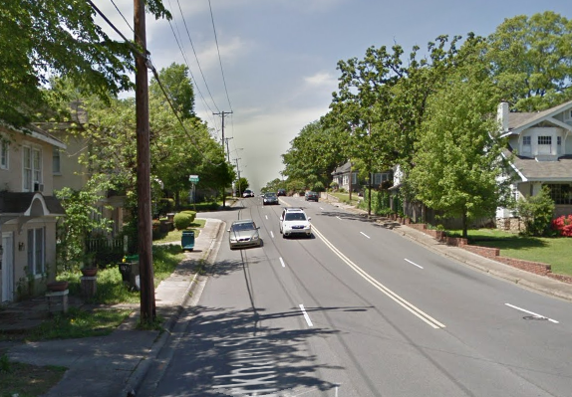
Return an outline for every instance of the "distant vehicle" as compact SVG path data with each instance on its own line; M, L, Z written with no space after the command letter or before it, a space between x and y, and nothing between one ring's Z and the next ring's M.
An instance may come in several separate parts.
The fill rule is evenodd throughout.
M305 200L308 201L314 201L318 202L319 201L319 197L317 193L312 191L308 191L310 192L306 192L305 196Z
M278 189L276 195L279 196L286 196L286 190L284 189Z
M264 194L263 199L263 205L266 205L279 204L279 201L277 196L276 193L272 192L268 192Z
M252 190L246 189L243 193L243 195L242 195L244 198L249 197L254 197L254 192Z
M230 249L254 246L261 246L262 242L259 235L259 227L257 227L253 220L247 219L246 220L234 221L228 230L229 236L229 243Z
M310 220L311 220L301 208L285 208L282 213L279 220L279 225L280 233L282 233L284 238L293 235L301 235L309 237L312 235Z

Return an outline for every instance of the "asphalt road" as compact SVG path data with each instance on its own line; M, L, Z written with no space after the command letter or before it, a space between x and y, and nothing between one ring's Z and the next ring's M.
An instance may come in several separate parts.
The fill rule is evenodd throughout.
M281 206L262 206L259 197L241 200L245 208L210 215L227 221L250 218L259 225L264 247L230 251L225 235L219 249L214 272L175 330L172 340L145 387L144 395L165 396L270 395L346 397L355 396L572 396L571 303L528 291L440 256L391 231L325 203L305 202L303 198L281 198L282 204L303 207L312 219L313 238L282 238L277 224Z

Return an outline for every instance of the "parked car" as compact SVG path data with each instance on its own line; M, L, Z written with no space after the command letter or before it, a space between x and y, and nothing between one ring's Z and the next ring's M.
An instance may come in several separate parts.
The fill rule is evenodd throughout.
M312 235L310 220L311 220L301 208L285 208L282 212L279 221L279 226L280 232L283 236L285 238L292 235L301 235L309 237Z
M284 189L278 189L276 194L278 195L276 196L286 196L286 190Z
M244 220L234 221L228 230L229 236L229 243L230 249L253 246L261 246L262 242L259 235L258 228L252 219L246 219Z
M266 205L279 204L279 201L277 196L276 193L272 192L268 192L264 194L263 199L263 205Z
M308 201L314 201L318 202L319 201L319 197L317 193L312 191L310 191L305 194L305 200Z
M245 198L248 197L254 197L254 192L251 190L247 189L245 190L244 191L242 196Z

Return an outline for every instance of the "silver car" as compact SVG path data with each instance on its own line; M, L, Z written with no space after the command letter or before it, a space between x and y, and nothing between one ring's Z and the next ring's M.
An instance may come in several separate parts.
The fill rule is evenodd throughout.
M261 246L262 242L259 235L258 228L253 220L248 219L246 220L241 220L233 222L228 230L229 236L229 245L231 249L252 246Z

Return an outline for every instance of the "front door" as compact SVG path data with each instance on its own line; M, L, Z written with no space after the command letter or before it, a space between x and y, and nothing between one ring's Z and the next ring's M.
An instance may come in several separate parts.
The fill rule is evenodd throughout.
M1 302L9 302L14 300L14 266L13 243L13 235L12 231L7 233L2 233L2 248L1 263L2 285L2 289Z

